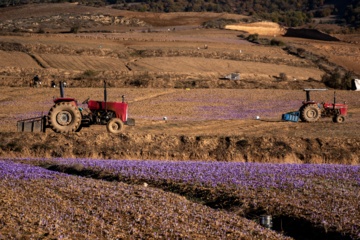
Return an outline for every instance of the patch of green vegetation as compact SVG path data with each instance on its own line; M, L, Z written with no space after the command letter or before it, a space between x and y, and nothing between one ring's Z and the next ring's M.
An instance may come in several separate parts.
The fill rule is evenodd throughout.
M93 70L86 70L82 73L82 77L85 78L92 78L97 76L98 74L99 73Z
M80 26L78 25L74 25L76 26L72 26L70 30L70 33L78 33L80 28Z
M246 39L249 41L254 43L258 43L259 39L259 34L255 33L256 34L250 34Z
M326 74L322 76L322 82L327 86L336 89L342 89L347 90L351 89L351 82L353 78L354 74L352 71L348 71L344 72L337 68L334 72Z
M270 41L270 45L275 46L285 46L286 45L283 41L275 39L271 39Z
M225 27L227 25L237 23L238 21L234 19L225 19L221 18L219 19L211 20L204 23L203 22L203 27L208 28L217 28L221 29Z
M8 143L1 143L0 145L0 149L5 150L3 151L16 152L21 152L23 149L23 145L18 141L12 141Z

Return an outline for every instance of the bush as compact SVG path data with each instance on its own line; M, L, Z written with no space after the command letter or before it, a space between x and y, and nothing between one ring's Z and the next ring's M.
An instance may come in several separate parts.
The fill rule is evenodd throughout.
M12 141L6 144L2 144L1 143L0 148L5 151L17 152L21 152L23 150L23 146L20 142L16 141Z
M302 56L301 57L306 53L306 50L302 48L298 48L296 49L298 56Z
M44 34L45 32L46 31L42 28L39 28L38 31L39 34Z
M327 86L336 89L344 89L346 90L351 89L351 82L353 74L353 72L349 71L343 73L338 69L337 69L332 73L323 75L322 78L322 82Z
M73 26L72 28L71 26L70 33L78 33L80 28L79 26Z
M136 79L137 80L133 80L129 82L129 85L137 87L145 87L149 84L148 83L146 80Z
M270 44L270 45L275 46L285 46L285 43L280 40L275 39L271 39Z
M126 84L131 85L129 86L142 87L148 87L149 85L149 81L150 77L148 72L144 73L134 77L134 79L130 79L132 80L126 82Z
M87 70L83 72L82 77L85 78L91 78L96 76L97 74L97 72L93 70Z
M259 36L256 32L255 34L250 34L246 39L251 42L257 42L259 40Z
M220 18L222 19L217 19L213 20L203 23L203 27L208 28L218 28L222 29L223 28L227 25L230 24L237 23L237 21L233 19L226 19Z
M279 80L282 81L287 81L288 79L287 75L284 73L280 73L279 76Z

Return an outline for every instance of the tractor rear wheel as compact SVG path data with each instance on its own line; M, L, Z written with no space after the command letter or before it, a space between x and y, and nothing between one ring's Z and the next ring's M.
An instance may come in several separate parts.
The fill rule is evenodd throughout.
M303 115L302 113L304 108L306 105L302 105L299 110L300 114L299 118L301 118L299 119L304 122L307 121L303 118L302 114Z
M345 121L345 117L341 115L337 115L333 117L333 122L338 123L343 123Z
M72 104L68 102L60 102L52 107L49 112L48 116L49 124L52 130L56 132L61 133L75 132L79 127L81 123L81 114L78 108Z
M111 133L117 134L121 132L122 132L123 128L124 130L124 125L122 121L118 118L112 118L107 124L107 131Z
M301 120L302 120L306 122L315 122L319 119L321 115L321 111L317 105L313 104L310 104L303 107L301 113Z

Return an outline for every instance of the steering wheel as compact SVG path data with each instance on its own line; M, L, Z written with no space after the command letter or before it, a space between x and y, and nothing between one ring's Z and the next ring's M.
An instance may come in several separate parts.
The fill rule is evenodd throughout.
M90 98L89 96L87 99L82 102L82 104L87 104Z

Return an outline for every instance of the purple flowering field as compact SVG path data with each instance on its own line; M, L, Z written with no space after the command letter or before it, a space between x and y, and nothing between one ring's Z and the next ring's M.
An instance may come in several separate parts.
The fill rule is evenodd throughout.
M281 118L281 113L297 110L301 104L301 98L288 101L281 99L274 99L271 93L267 96L263 96L263 99L258 99L259 92L252 95L250 91L219 90L215 91L210 90L206 93L200 90L178 92L175 94L169 94L149 100L148 104L152 110L150 111L142 111L147 115L135 113L134 117L138 119L147 119L152 120L161 119L162 115L158 115L158 112L162 111L167 114L168 119L180 121L181 120L193 121L216 120L241 119L253 119L257 116L273 119L277 119ZM171 113L164 109L174 109ZM134 102L135 112L137 109L137 104ZM177 106L176 110L173 106Z
M195 121L241 119L243 120L252 119L259 115L262 119L276 120L281 119L281 115L288 112L297 111L300 107L305 99L305 92L301 90L281 90L241 89L192 89L190 90L178 90L144 100L140 101L136 97L131 100L131 107L130 112L134 118L139 119L157 120L162 119L163 116L167 116L169 120L180 121ZM346 91L337 91L337 101L340 102L346 101L349 105L349 110L354 111L359 106L358 99L359 94ZM324 101L329 103L333 101L333 91L325 91L323 92L317 92L312 94L312 98L320 102ZM358 117L352 114L347 121L359 121Z
M0 159L0 239L184 239L290 239L233 213L213 209L200 204L189 201L181 196L155 188L123 183L98 180L65 174L26 164L16 163L8 159Z
M289 236L296 239L299 235L309 233L303 239L360 239L360 165L316 164L265 164L232 162L115 160L60 158L45 159L17 158L4 159L0 161L0 239L17 239L21 238L36 239L68 239L72 238L85 239L144 239L254 239L281 239ZM246 121L260 115L262 120L279 120L282 113L297 110L305 96L303 91L265 90L198 89L200 90L149 91L144 89L142 95L126 89L130 106L129 115L140 122L131 131L139 133L153 132L157 134L171 134L184 129L190 132L198 127L203 135L206 131L199 127L203 121L242 120L245 127L256 121ZM34 95L18 94L16 98L7 97L0 101L0 106L3 110L0 128L6 133L15 128L16 120L46 114L52 104L52 96L58 96L57 92L40 90ZM349 117L345 124L335 128L330 119L328 124L308 124L288 125L265 121L250 130L261 134L267 129L277 131L286 126L295 126L291 130L303 131L305 137L331 136L331 131L341 132L343 138L357 135L353 124L360 121L357 114L358 95L339 91L339 99L346 99L352 107ZM274 218L272 231L259 225L260 215L270 215ZM43 144L24 146L18 156L26 156ZM168 124L158 125L146 120L160 120L167 115ZM182 127L181 122L196 122L193 129L187 129L191 124ZM322 100L331 100L331 91L318 98ZM76 97L81 100L89 96L87 91ZM96 89L96 99L101 99L102 92ZM219 136L227 129L219 127ZM3 145L3 153L12 142ZM242 133L242 125L235 129ZM334 139L345 144L344 139ZM104 148L109 146L104 139ZM49 138L55 135L46 133ZM69 88L68 92L77 90ZM62 138L55 137L56 141Z
M241 121L255 120L258 115L262 121L252 122L241 122L241 129L261 124L259 131L265 132L272 128L276 128L281 125L276 121L281 121L282 114L298 110L305 98L305 92L301 90L239 89L135 89L121 89L109 88L108 95L109 101L121 101L122 94L126 95L126 100L129 104L129 117L134 118L137 122L136 128L126 128L126 131L145 132L151 128L151 132L158 131L162 134L166 126L168 134L177 133L176 125L183 129L193 128L195 132L200 127L202 122L217 122L217 126L210 128L226 130L228 128L222 128L224 123L233 124L228 122L232 120ZM48 89L44 88L27 90L28 89L5 89L1 90L3 97L0 101L1 115L0 130L4 132L16 131L16 120L46 115L53 104L52 99L59 95L58 89ZM339 129L339 133L354 134L354 129L352 125L358 123L360 119L358 112L359 106L359 92L337 91L337 98L339 102L347 101L349 105L349 114L345 123L331 130L335 131ZM66 88L66 96L75 97L79 102L80 107L85 108L87 106L80 103L88 97L95 100L103 100L103 90L95 88L88 88L80 91L75 88ZM333 91L326 91L313 94L313 98L319 101L333 101ZM303 131L308 134L307 128L317 125L306 126L298 124L297 132ZM331 118L318 121L321 123L332 124ZM165 116L170 124L160 125ZM317 127L317 131L321 131L325 127ZM321 135L327 134L329 131L322 131ZM90 132L97 127L91 127Z
M15 159L24 164L32 164L60 172L69 173L95 179L102 179L114 182L125 182L129 184L148 185L156 189L161 189L182 195L199 203L218 209L226 210L230 213L257 221L258 214L268 214L274 217L274 229L279 231L279 221L290 218L296 224L307 222L313 226L312 233L316 231L331 235L320 235L328 237L342 236L346 239L356 239L360 237L360 216L359 212L360 190L360 166L343 165L307 164L267 164L189 161L183 162L176 161L112 160L78 159ZM283 233L289 237L292 233L291 226L287 226ZM287 225L282 221L282 226Z

